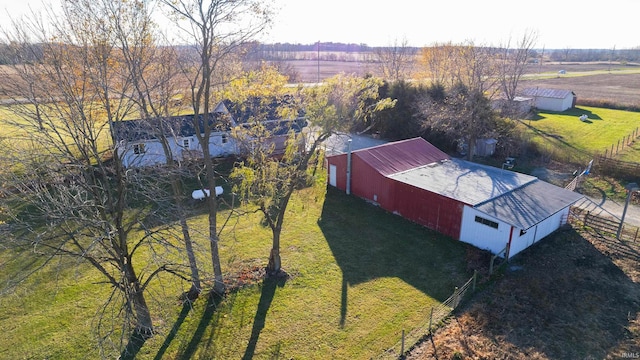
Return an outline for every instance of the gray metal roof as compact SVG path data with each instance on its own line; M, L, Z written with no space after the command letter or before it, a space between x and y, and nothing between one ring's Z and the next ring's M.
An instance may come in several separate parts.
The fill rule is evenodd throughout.
M484 213L509 224L525 230L539 223L550 216L581 199L584 196L543 181L533 176L470 162L454 158L450 160L432 164L393 174L389 177L401 182L457 200L471 206Z
M531 182L537 181L537 177L470 162L456 158L449 160L428 165L393 174L389 177L401 182L454 199L472 206L483 203L519 188Z
M343 133L339 133L330 136L324 143L326 150L326 156L328 156L346 153L348 150L348 140L352 139L351 150L354 151L369 148L387 143L388 141L380 139L376 139L368 136Z
M573 96L574 94L572 91L564 89L537 88L526 88L522 90L522 95L526 96L541 97L552 98L563 99L569 96Z
M476 209L491 216L516 227L526 230L532 227L561 210L583 198L583 195L573 192L543 181L538 180L528 184L523 187L477 206Z

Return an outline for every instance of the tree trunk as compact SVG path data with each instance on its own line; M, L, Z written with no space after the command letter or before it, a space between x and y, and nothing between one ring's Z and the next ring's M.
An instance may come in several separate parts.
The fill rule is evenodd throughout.
M191 272L192 282L191 288L187 294L187 299L191 301L197 299L202 289L200 280L199 276L199 272L195 256L193 249L193 244L191 239L187 222L183 213L180 217L180 222L182 230L183 236L184 241Z
M129 257L124 265L125 279L126 282L124 291L127 302L132 305L132 311L135 318L135 327L134 331L144 339L149 338L153 335L153 325L149 309L142 289L138 278L132 266Z
M219 240L217 232L217 202L215 198L215 181L212 185L210 182L210 188L213 190L212 195L206 199L209 203L209 233L210 249L214 275L214 282L213 291L219 295L224 295L225 289L221 267L218 244Z
M468 139L468 144L467 159L468 161L472 161L475 154L476 137L472 137Z
M134 293L131 299L133 303L136 320L135 332L143 338L150 338L153 334L153 327L152 320L150 314L143 291L140 288L139 284L136 283Z
M278 274L281 270L280 242L280 237L281 229L273 229L273 241L272 248L270 252L269 261L266 270L268 275L274 275Z

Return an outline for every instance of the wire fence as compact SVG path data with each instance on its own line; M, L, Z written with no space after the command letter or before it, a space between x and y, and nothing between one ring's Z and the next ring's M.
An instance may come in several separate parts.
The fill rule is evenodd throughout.
M621 139L618 140L617 143L612 144L610 148L607 148L602 156L605 158L611 158L619 154L619 152L632 145L635 140L640 136L640 129L638 127L629 134Z
M450 315L452 311L456 309L469 291L475 291L477 279L477 270L473 275L465 284L460 287L456 287L452 295L440 304L430 308L424 319L419 325L409 332L402 331L400 338L396 344L375 358L377 359L399 359L410 349L426 337L432 334L434 329L441 325L446 318Z

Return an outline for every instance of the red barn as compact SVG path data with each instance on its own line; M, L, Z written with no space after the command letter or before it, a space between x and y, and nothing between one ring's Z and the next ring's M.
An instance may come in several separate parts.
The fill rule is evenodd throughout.
M452 158L420 137L327 157L330 185L368 200L393 213L454 238L497 253L505 251L506 256L511 257L557 229L566 219L569 207L583 196L539 180L532 176Z

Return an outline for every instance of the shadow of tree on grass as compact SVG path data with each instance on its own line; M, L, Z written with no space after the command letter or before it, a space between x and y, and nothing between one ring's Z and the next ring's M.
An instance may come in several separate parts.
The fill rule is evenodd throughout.
M193 334L191 339L187 345L179 358L182 359L191 359L198 348L206 330L210 323L219 305L225 297L219 295L212 291L208 296L204 311L203 312L197 327Z
M173 326L162 345L158 351L158 352L154 358L154 360L161 360L169 346L174 339L189 312L192 308L192 303L188 301L185 301L182 310Z
M471 274L467 272L467 263L465 259L468 245L460 242L377 208L358 198L347 195L329 186L321 215L318 223L343 274L342 284L340 318L340 326L345 326L348 310L348 293L349 287L383 277L398 278L436 300L442 302L452 293L456 286L463 284Z
M275 294L277 287L284 287L286 280L286 275L282 276L272 277L265 278L262 285L261 294L257 308L249 341L242 359L247 360L252 359L255 353L256 346L261 332L265 325L267 314Z

